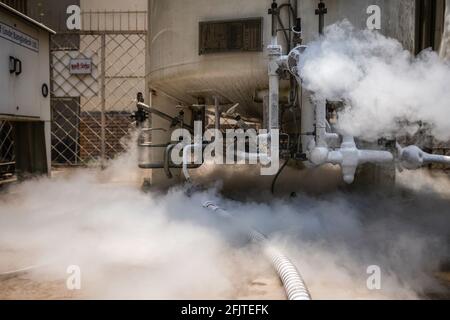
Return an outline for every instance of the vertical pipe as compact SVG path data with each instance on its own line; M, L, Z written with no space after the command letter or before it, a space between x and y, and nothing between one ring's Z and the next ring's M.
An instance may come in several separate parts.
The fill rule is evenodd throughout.
M270 130L274 129L279 129L279 78L277 73L275 71L275 74L270 74L269 77L269 92L270 90L269 99L269 128Z
M272 44L268 47L269 63L268 67L269 85L269 130L275 129L279 129L279 91L280 87L279 82L279 76L278 72L279 68L278 60L282 57L282 50L281 46L277 42L277 37L275 36L272 40Z
M221 117L220 106L218 97L216 96L214 97L215 107L215 128L216 130L220 130L221 124L220 125Z
M267 94L265 94L263 98L263 129L264 129L268 130L270 126L269 125L269 95Z
M311 144L315 138L313 137L314 131L314 106L311 100L310 92L306 91L300 84L299 92L302 92L301 97L302 101L301 102L302 106L301 111L301 133L302 149L303 153L307 153Z
M50 179L52 175L51 146L51 121L45 121L44 124L45 145L45 149L47 165L47 174Z
M316 102L315 108L315 112L316 136L316 146L319 147L327 147L326 128L327 128L326 117L326 100L321 100Z
M324 24L324 17L321 13L319 16L319 34L323 35L321 34L323 34Z
M325 19L325 14L327 14L327 9L324 3L320 0L320 1L318 5L318 10L317 8L315 12L319 17L319 34L323 35L324 26L325 22L324 17Z
M106 117L105 113L106 105L106 85L105 80L106 82L106 34L102 32L101 39L101 165L103 169L106 162Z

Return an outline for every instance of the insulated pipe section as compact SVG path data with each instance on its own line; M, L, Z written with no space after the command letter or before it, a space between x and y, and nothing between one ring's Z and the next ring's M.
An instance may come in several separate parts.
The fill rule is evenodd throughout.
M278 71L280 67L280 59L282 56L282 47L275 42L268 47L269 63L268 69L269 81L269 130L274 129L279 129L279 93L280 89L279 80L280 82Z
M343 136L343 142L340 149L331 152L328 148L318 147L312 150L310 154L310 161L317 166L329 163L335 165L340 165L343 172L344 181L349 184L354 182L356 171L359 165L366 163L376 163L380 164L385 163L392 163L394 160L394 155L387 151L358 150L353 136Z
M316 137L316 146L321 147L328 147L330 141L335 141L339 139L339 135L332 133L327 132L327 128L329 124L326 117L327 108L327 104L326 100L321 100L316 103L315 109Z
M189 158L191 156L191 152L192 150L196 150L198 148L203 148L203 145L201 144L192 144L190 145L186 145L183 149L183 159L182 170L184 175L187 182L191 182L191 178L189 172L188 167L190 163Z
M401 166L405 169L410 170L415 170L420 168L425 165L430 164L434 164L432 163L439 164L450 165L450 157L448 156L430 154L425 152L416 146L411 146L404 148L398 146L400 162Z
M267 236L256 230L248 228L247 232L249 237L252 241L261 245L266 255L271 261L279 276L282 281L284 287L289 300L302 300L306 301L311 300L310 294L301 275L293 263L286 256L281 253L273 246L269 245ZM215 212L222 217L232 220L235 220L234 216L230 214L213 203L211 202L206 202L203 206Z

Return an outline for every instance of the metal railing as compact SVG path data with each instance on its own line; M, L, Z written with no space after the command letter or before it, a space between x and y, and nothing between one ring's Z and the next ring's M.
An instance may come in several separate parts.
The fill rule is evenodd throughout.
M147 31L147 11L125 11L127 12L119 11L84 11L81 13L82 21L82 31Z

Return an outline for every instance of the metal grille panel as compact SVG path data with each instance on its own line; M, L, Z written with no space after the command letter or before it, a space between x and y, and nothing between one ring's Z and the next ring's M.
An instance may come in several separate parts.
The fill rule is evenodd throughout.
M54 164L73 165L99 164L103 160L112 158L124 150L120 140L129 133L131 125L131 115L135 107L135 99L137 92L144 92L145 86L145 64L146 30L129 29L129 24L146 27L141 22L137 24L127 23L126 30L119 31L105 26L105 30L88 30L75 33L79 36L79 50L61 49L54 49L51 54L52 70L52 112L53 116L52 137L52 160ZM91 74L71 74L69 67L71 59L87 59L91 61L92 70ZM69 48L72 47L55 43L61 39L61 33L58 38L54 38L52 48ZM66 41L71 37L62 37ZM128 17L127 12L121 15Z
M0 120L0 179L6 174L13 174L15 170L15 164L14 141L14 134L13 129L14 131L13 125L9 122Z

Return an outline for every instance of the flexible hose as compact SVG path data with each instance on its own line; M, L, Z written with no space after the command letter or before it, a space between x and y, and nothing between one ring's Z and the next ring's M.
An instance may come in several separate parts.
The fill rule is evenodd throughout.
M297 269L290 259L281 253L275 248L268 246L265 250L266 254L271 260L273 265L282 281L287 295L289 300L312 300L309 292L302 277Z
M282 282L288 298L290 300L311 300L310 294L301 275L298 270L289 258L288 258L276 248L269 244L267 236L256 230L250 228L250 230L247 230L249 237L253 242L260 244L263 248L265 254L269 258L277 272ZM235 220L234 216L211 202L206 202L203 206L217 213L224 218Z
M6 280L17 277L23 274L45 267L47 265L35 265L37 266L32 266L16 270L12 271L4 272L0 273L0 280Z

